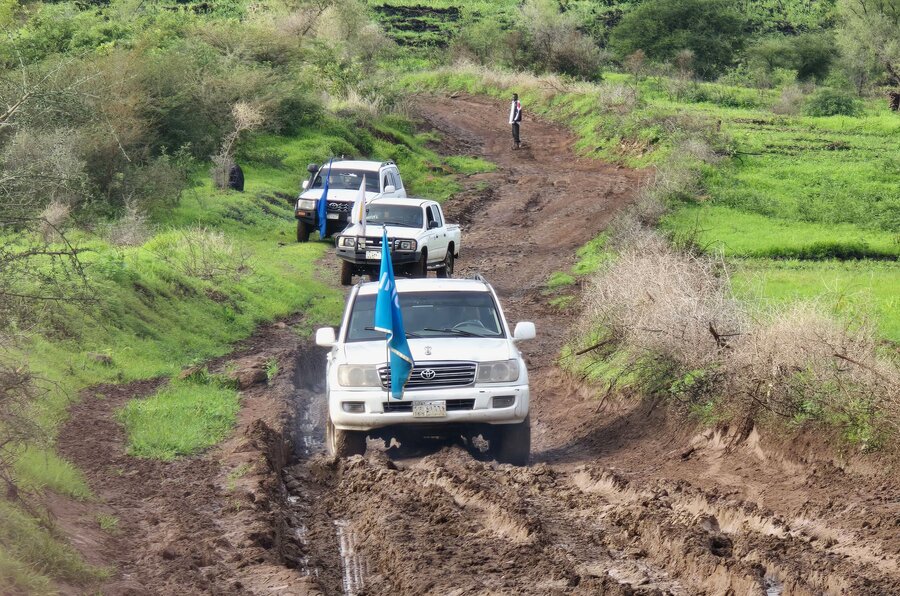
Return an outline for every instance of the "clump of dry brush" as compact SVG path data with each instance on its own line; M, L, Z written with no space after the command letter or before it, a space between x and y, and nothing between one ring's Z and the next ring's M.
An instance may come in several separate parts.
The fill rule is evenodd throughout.
M816 303L802 303L787 307L754 308L735 299L731 292L725 260L694 250L692 242L672 242L653 227L665 209L665 198L673 193L692 192L698 181L688 162L662 170L642 191L637 203L611 226L609 245L617 254L593 276L584 295L585 311L581 333L586 347L579 351L591 359L586 366L603 364L611 354L617 354L617 372L610 382L610 390L626 379L646 393L676 398L687 407L712 403L725 415L741 419L747 429L763 414L796 422L811 419L838 424L849 438L864 448L872 448L900 430L900 373L895 360L881 351L872 327L863 320L839 321Z

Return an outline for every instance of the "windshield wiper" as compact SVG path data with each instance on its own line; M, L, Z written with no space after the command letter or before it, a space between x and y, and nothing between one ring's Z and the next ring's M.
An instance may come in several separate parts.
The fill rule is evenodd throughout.
M407 338L420 338L420 335L410 332L406 332L406 334L405 334ZM363 328L368 331L380 331L378 330L377 330L373 327L370 326L368 327Z
M433 331L449 333L453 333L469 337L487 337L487 336L456 328L429 328L427 327L422 329L425 331Z

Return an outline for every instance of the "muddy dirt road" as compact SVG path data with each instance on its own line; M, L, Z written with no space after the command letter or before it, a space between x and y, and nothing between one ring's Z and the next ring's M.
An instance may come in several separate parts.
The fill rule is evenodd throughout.
M329 594L884 594L900 592L896 524L900 491L887 485L869 494L874 480L823 462L808 465L769 453L756 434L737 445L725 434L693 435L650 405L599 405L591 390L566 377L554 363L574 316L548 307L540 291L549 273L570 267L576 249L596 235L633 196L641 174L575 158L569 134L555 127L531 121L522 126L526 149L512 152L502 104L463 95L420 102L423 120L443 135L442 152L482 156L499 166L497 172L470 177L463 192L447 205L448 217L464 223L464 251L456 275L482 272L499 290L510 320L536 320L541 339L526 346L534 391L534 466L523 470L480 460L459 445L380 453L372 440L369 455L334 464L321 456L317 435L324 411L315 387L307 385L300 395L301 435L308 442L300 461L284 473L296 508L291 522L303 531L294 556Z
M894 471L877 460L830 459L822 437L801 437L792 444L777 444L755 432L698 432L652 404L598 398L598 391L563 374L555 361L578 313L551 308L541 291L549 273L571 266L577 248L595 236L632 198L643 174L574 157L568 132L542 122L523 123L524 150L512 151L505 105L484 98L425 98L418 104L425 125L441 133L440 152L484 157L498 166L495 172L465 178L463 191L445 206L449 219L463 223L465 236L456 276L481 272L499 289L509 320L535 320L540 338L523 346L532 374L533 465L527 469L497 465L459 445L406 445L385 452L372 440L368 455L335 462L324 456L324 352L300 341L284 323L263 328L231 355L209 364L211 371L277 358L282 373L272 384L255 384L244 390L238 428L226 444L201 457L175 462L146 462L127 457L113 413L127 398L151 392L153 383L95 389L74 410L60 437L61 451L85 470L104 508L121 520L119 534L103 536L91 512L57 509L61 527L81 540L78 546L91 562L116 564L118 571L100 591L110 594L342 594L346 595L619 594L899 594L900 586L900 490ZM293 445L293 464L285 458Z

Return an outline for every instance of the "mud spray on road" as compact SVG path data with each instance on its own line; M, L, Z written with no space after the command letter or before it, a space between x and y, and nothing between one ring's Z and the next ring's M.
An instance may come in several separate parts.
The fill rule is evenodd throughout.
M152 394L164 380L92 388L71 410L58 440L61 453L85 471L98 503L50 503L57 522L91 563L113 565L116 571L100 591L105 594L481 595L486 594L879 594L900 594L900 492L896 478L875 459L834 461L820 439L802 436L789 444L725 429L697 432L652 403L629 399L597 400L596 391L564 373L556 361L578 312L550 307L541 292L549 274L572 266L577 248L594 238L633 197L645 174L575 157L571 134L547 123L528 121L523 126L524 149L512 152L503 104L478 97L428 98L418 104L425 126L441 133L440 153L480 156L498 165L496 171L463 179L464 190L445 205L449 220L462 222L465 238L456 276L481 273L497 288L510 321L535 320L540 338L523 346L532 379L532 467L517 468L488 461L471 444L402 441L389 449L376 437L366 456L334 461L324 456L324 353L290 330L303 316L263 327L230 354L206 364L211 372L238 371L243 389L237 427L228 441L201 456L168 462L129 458L115 412L129 399ZM119 519L120 532L110 536L96 528L97 507ZM264 368L274 358L283 373L267 384ZM329 259L325 259L322 275L338 276Z

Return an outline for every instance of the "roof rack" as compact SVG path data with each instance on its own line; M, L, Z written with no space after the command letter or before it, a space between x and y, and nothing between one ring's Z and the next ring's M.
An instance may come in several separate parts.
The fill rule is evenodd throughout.
M396 165L394 161L392 160L387 160L381 163L382 166L395 165Z
M487 283L487 281L480 273L477 273L473 274L472 279L478 281L485 283Z

